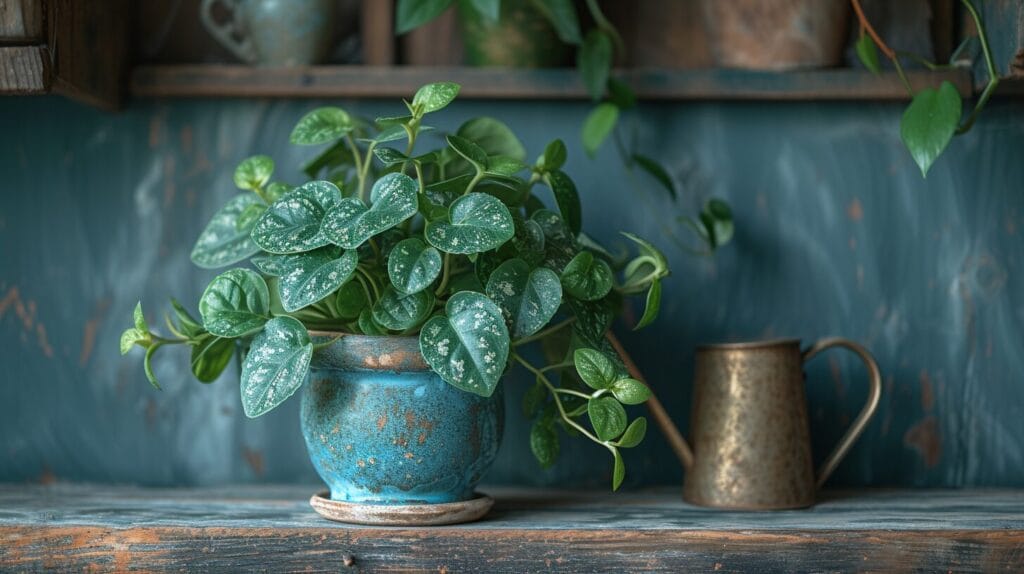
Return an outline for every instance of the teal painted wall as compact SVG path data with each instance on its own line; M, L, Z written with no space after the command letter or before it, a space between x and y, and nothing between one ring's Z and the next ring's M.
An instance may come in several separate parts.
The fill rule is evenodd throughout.
M1021 288L1024 222L1024 118L1020 104L996 102L923 181L898 140L899 103L647 103L636 131L643 148L666 161L683 186L676 205L640 174L625 174L610 147L591 162L575 145L567 165L585 200L584 226L610 245L618 243L617 229L649 235L669 253L675 273L667 283L662 320L639 334L617 329L679 425L687 424L693 348L697 343L731 338L844 335L863 342L875 352L886 379L879 413L833 479L836 484L1024 485L1024 292ZM119 357L116 340L140 297L154 320L169 295L193 303L214 272L198 270L187 259L192 242L213 211L234 192L230 175L238 160L256 152L272 154L290 181L300 181L296 167L311 151L287 145L287 134L300 115L321 102L238 100L139 102L113 116L57 98L0 99L0 366L0 481L77 480L156 484L315 480L299 432L297 399L255 422L244 419L233 374L207 386L191 380L183 356L168 352L156 367L166 390L153 391L143 377L140 356ZM563 440L563 460L553 471L539 471L531 458L517 403L527 378L518 372L507 378L510 421L500 459L490 476L493 482L606 485L611 467L600 447ZM856 413L866 394L863 368L837 350L807 366L815 451L819 461ZM471 115L491 114L515 126L532 155L557 136L573 143L588 106L582 103L465 101L438 116L435 126L452 129ZM691 213L710 194L732 202L738 228L734 242L713 259L688 256L682 246L691 240L674 218ZM654 430L643 447L627 454L628 483L673 483L683 475L663 440ZM350 111L372 117L402 111L391 102L343 102Z

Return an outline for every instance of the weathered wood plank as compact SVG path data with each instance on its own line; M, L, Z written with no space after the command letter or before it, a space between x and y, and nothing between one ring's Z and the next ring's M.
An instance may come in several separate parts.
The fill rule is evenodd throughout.
M131 88L133 95L149 97L319 97L393 98L410 96L421 84L444 79L462 84L461 97L504 99L585 99L589 97L576 72L564 69L506 70L493 68L336 66L278 69L215 65L183 65L179 66L141 66L134 70ZM906 91L894 74L886 73L877 76L865 71L844 69L781 73L710 69L704 70L652 70L627 70L623 74L642 99L655 100L880 100L907 99ZM952 82L964 98L973 94L970 75L966 70L938 72L918 71L907 74L915 87L934 86L945 80Z
M1020 491L851 491L830 493L822 503L810 510L767 513L721 512L689 506L680 501L678 489L616 494L490 489L499 502L487 520L474 524L435 528L363 528L327 522L314 515L304 499L314 487L243 487L231 489L150 489L56 485L51 487L0 486L0 569L29 570L47 569L116 571L138 569L343 571L349 564L356 570L449 571L497 571L520 572L542 570L603 572L746 571L1014 571L1024 565L1024 494Z
M50 84L49 67L44 48L32 46L18 46L16 47L0 47L0 94L29 94L44 93L48 91Z
M43 0L3 0L0 4L0 43L30 44L43 42L44 34Z

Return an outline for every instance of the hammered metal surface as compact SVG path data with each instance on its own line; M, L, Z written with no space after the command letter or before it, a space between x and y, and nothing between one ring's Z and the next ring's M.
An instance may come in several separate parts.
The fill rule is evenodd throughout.
M330 489L332 500L376 504L427 504L450 503L472 499L474 488L495 460L500 444L504 421L504 404L501 384L491 397L483 397L456 389L429 370L418 353L415 337L377 337L347 336L314 353L309 380L303 391L301 420L303 433L312 463Z
M697 351L691 433L695 462L685 475L684 498L690 503L726 508L767 509L801 507L813 504L815 491L801 354L798 341L788 340L760 345L704 347Z

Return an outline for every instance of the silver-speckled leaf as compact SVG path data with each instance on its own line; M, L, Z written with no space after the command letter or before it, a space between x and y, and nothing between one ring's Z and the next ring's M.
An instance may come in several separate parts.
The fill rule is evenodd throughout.
M447 382L460 389L486 397L492 394L504 371L510 347L509 335L500 310L495 303L482 294L464 290L452 296L446 306L446 316L434 316L422 327L419 339L421 353L431 368Z
M576 255L566 266L561 275L561 281L565 291L574 297L586 301L593 301L603 298L611 289L613 285L613 273L610 267L604 260L597 258L587 250Z
M557 274L546 268L531 269L527 263L520 259L512 259L503 263L491 274L486 286L486 293L500 308L504 316L513 340L534 334L546 325L558 310L562 299L562 288Z
M514 223L509 211L501 201L491 195L472 192L455 201L451 206L449 212L449 222L437 221L428 223L425 230L425 237L430 244L447 253L464 254L473 254L497 248L514 236Z
M323 232L328 241L347 249L357 248L370 238L397 225L417 213L418 207L417 198L418 186L413 179L403 174L393 173L384 176L375 183L371 191L372 206L368 208L356 197L345 198L333 209L328 212L323 223Z
M540 225L545 239L544 243L546 255L544 265L560 273L579 251L580 247L575 237L557 214L548 210L539 210L531 216L531 220Z
M269 318L270 298L267 286L263 278L252 270L236 268L222 273L212 280L204 292L199 303L199 309L205 329L216 336L234 338L249 335L260 330Z
M406 294L399 292L389 286L372 308L372 315L375 322L380 325L394 331L402 331L417 326L427 318L433 309L435 300L434 294L430 289L411 294Z
M251 239L250 233L256 221L240 228L237 224L238 219L247 208L256 205L263 205L262 199L252 193L238 194L216 213L199 237L191 253L191 259L197 266L210 269L220 267L241 261L260 251L259 246Z
M415 293L425 289L437 278L441 271L443 263L441 254L436 248L428 246L421 240L417 238L409 238L398 243L390 252L387 265L389 277L392 283L398 291L409 294Z
M281 259L274 267L280 270L278 286L282 306L288 312L293 312L318 302L345 283L350 279L358 263L358 256L356 250L348 250L339 256L339 249L333 246L329 246L305 253L275 256Z
M243 363L240 388L242 404L246 417L255 418L271 410L288 398L302 385L308 373L313 347L306 328L296 319L282 315L267 322L263 332L255 337Z
M303 116L294 128L290 136L291 143L299 145L316 145L332 141L340 138L351 132L354 126L350 117L342 108L332 107L322 107L314 110Z
M328 240L321 232L321 225L326 213L342 201L340 190L333 184L326 181L313 181L303 185L274 202L256 222L251 235L258 246L271 253L284 254L308 251L329 244Z
M460 85L455 83L447 82L438 82L425 85L419 88L414 96L412 104L414 108L418 107L422 109L422 113L427 113L439 110L447 106L457 95L460 89Z

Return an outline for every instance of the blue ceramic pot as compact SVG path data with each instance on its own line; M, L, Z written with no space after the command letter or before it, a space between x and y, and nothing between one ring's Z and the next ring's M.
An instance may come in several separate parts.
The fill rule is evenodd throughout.
M303 390L301 424L310 458L317 472L329 487L332 500L380 504L414 504L447 503L471 499L478 482L491 466L499 449L504 423L504 403L501 385L491 397L486 398L456 389L432 372L420 353L417 338L346 335L330 346L314 352L310 372L310 380ZM328 341L327 337L317 336L315 342Z

